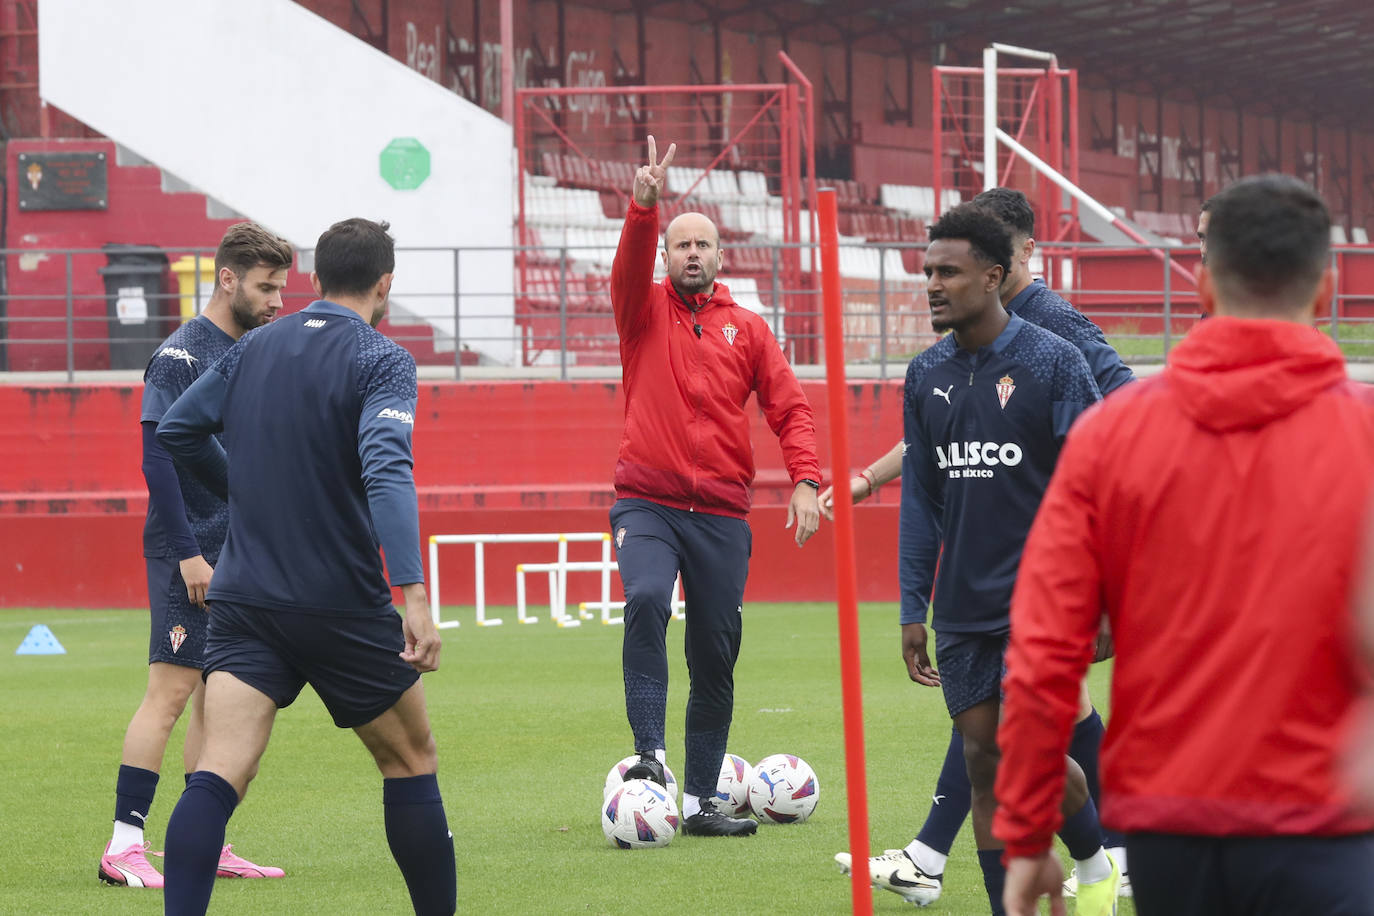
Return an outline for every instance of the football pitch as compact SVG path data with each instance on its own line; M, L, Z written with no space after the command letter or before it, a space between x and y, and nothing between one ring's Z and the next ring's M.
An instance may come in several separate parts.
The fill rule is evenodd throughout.
M665 849L625 851L607 845L598 822L602 787L608 768L633 750L623 708L619 629L591 620L576 630L540 624L476 628L468 608L446 608L443 617L463 620L462 628L445 630L441 671L424 676L440 761L439 778L457 853L459 912L489 914L840 914L850 912L850 886L831 859L848 844L836 609L828 604L747 604L730 751L753 763L772 753L796 753L813 765L822 787L819 807L804 825L762 826L752 839L678 837ZM0 609L0 694L4 699L3 781L0 785L0 914L160 914L161 892L101 886L96 877L98 858L109 836L122 734L145 689L147 611ZM335 728L311 690L279 715L259 776L229 825L227 838L245 858L286 869L285 880L218 881L210 912L241 914L403 914L411 911L403 882L388 852L383 829L380 778L358 739ZM939 692L910 683L900 656L895 604L869 604L860 607L871 844L876 851L906 844L921 824L947 743L950 725ZM978 914L988 910L967 822L950 857L943 897L927 913ZM679 624L670 625L669 764L682 779L682 727L687 685ZM182 720L169 747L146 836L157 850L181 786ZM14 656L32 624L47 624L67 651L64 655ZM900 897L874 890L875 913L914 912ZM1097 665L1090 682L1100 709L1105 704L1108 665Z

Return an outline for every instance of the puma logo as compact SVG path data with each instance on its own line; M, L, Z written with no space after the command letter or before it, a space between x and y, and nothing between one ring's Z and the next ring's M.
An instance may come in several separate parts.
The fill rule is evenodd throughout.
M942 391L938 388L933 388L932 394L937 395L945 399L948 406L950 403L950 394L954 386L952 383L948 388Z

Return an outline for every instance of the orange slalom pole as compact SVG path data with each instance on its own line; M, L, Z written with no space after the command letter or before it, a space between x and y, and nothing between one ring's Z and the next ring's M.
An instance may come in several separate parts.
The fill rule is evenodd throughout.
M855 916L872 913L872 890L868 875L869 836L863 725L862 692L852 500L849 485L849 453L841 282L839 267L836 190L827 187L817 193L822 290L823 321L834 500L834 531L846 770L853 910Z

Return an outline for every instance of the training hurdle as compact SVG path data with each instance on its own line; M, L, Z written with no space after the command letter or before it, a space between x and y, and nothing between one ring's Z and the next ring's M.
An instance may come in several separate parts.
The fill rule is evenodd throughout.
M616 625L623 624L623 616L611 617L610 611L624 609L625 601L610 602L608 591L603 590L602 600L598 602L579 602L579 614L586 620L589 616L586 611L599 609L601 613L601 622L605 625ZM683 597L681 575L679 574L674 587L674 597L671 604L672 618L678 620L685 620L685 601Z
M429 539L429 578L431 614L436 626L441 629L460 626L459 620L441 620L438 549L441 544L470 544L474 547L475 617L477 626L497 626L503 623L502 618L487 618L485 612L485 545L497 543L506 544L528 544L548 543L557 544L558 554L554 570L550 571L551 585L557 584L557 596L551 591L551 607L559 608L559 596L566 596L567 546L569 542L602 542L602 562L595 566L603 571L603 597L609 597L609 572L616 567L610 561L610 534L606 532L575 532L570 533L505 533L450 535L432 535ZM527 567L533 564L521 564Z
M610 600L609 572L618 571L618 564L605 555L601 561L541 563L518 564L516 570L517 611L519 623L537 623L539 618L526 613L525 573L549 573L551 617L559 627L575 627L595 616L588 611L599 609L602 625L623 624L623 617L610 617L610 610L624 608L625 601L614 602ZM574 618L567 613L566 572L601 572L601 600L594 602L579 602L578 617ZM682 582L679 574L674 587L674 599L671 605L673 619L685 620L685 602L682 597ZM561 586L556 580L556 574L562 578Z
M550 603L550 618L560 627L575 627L593 616L580 606L578 617L574 618L566 612L566 572L601 572L603 602L609 599L609 584L610 572L618 570L618 564L608 559L608 541L604 546L602 561L535 563L524 563L516 565L517 621L522 624L537 623L540 618L527 614L526 595L526 573L537 573L544 572L548 574Z

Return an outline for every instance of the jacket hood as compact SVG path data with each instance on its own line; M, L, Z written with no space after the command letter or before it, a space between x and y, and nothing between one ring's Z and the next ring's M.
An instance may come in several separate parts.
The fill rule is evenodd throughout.
M1215 316L1198 324L1170 355L1166 372L1171 389L1178 393L1181 409L1199 426L1220 432L1259 427L1281 418L1311 401L1317 394L1348 379L1343 355L1335 343L1312 327L1286 321Z
M737 305L727 286L719 281L715 281L712 293L700 293L692 295L690 305L681 297L672 283L671 278L665 276L661 282L667 293L670 301L688 306L695 305L698 309L711 305Z

